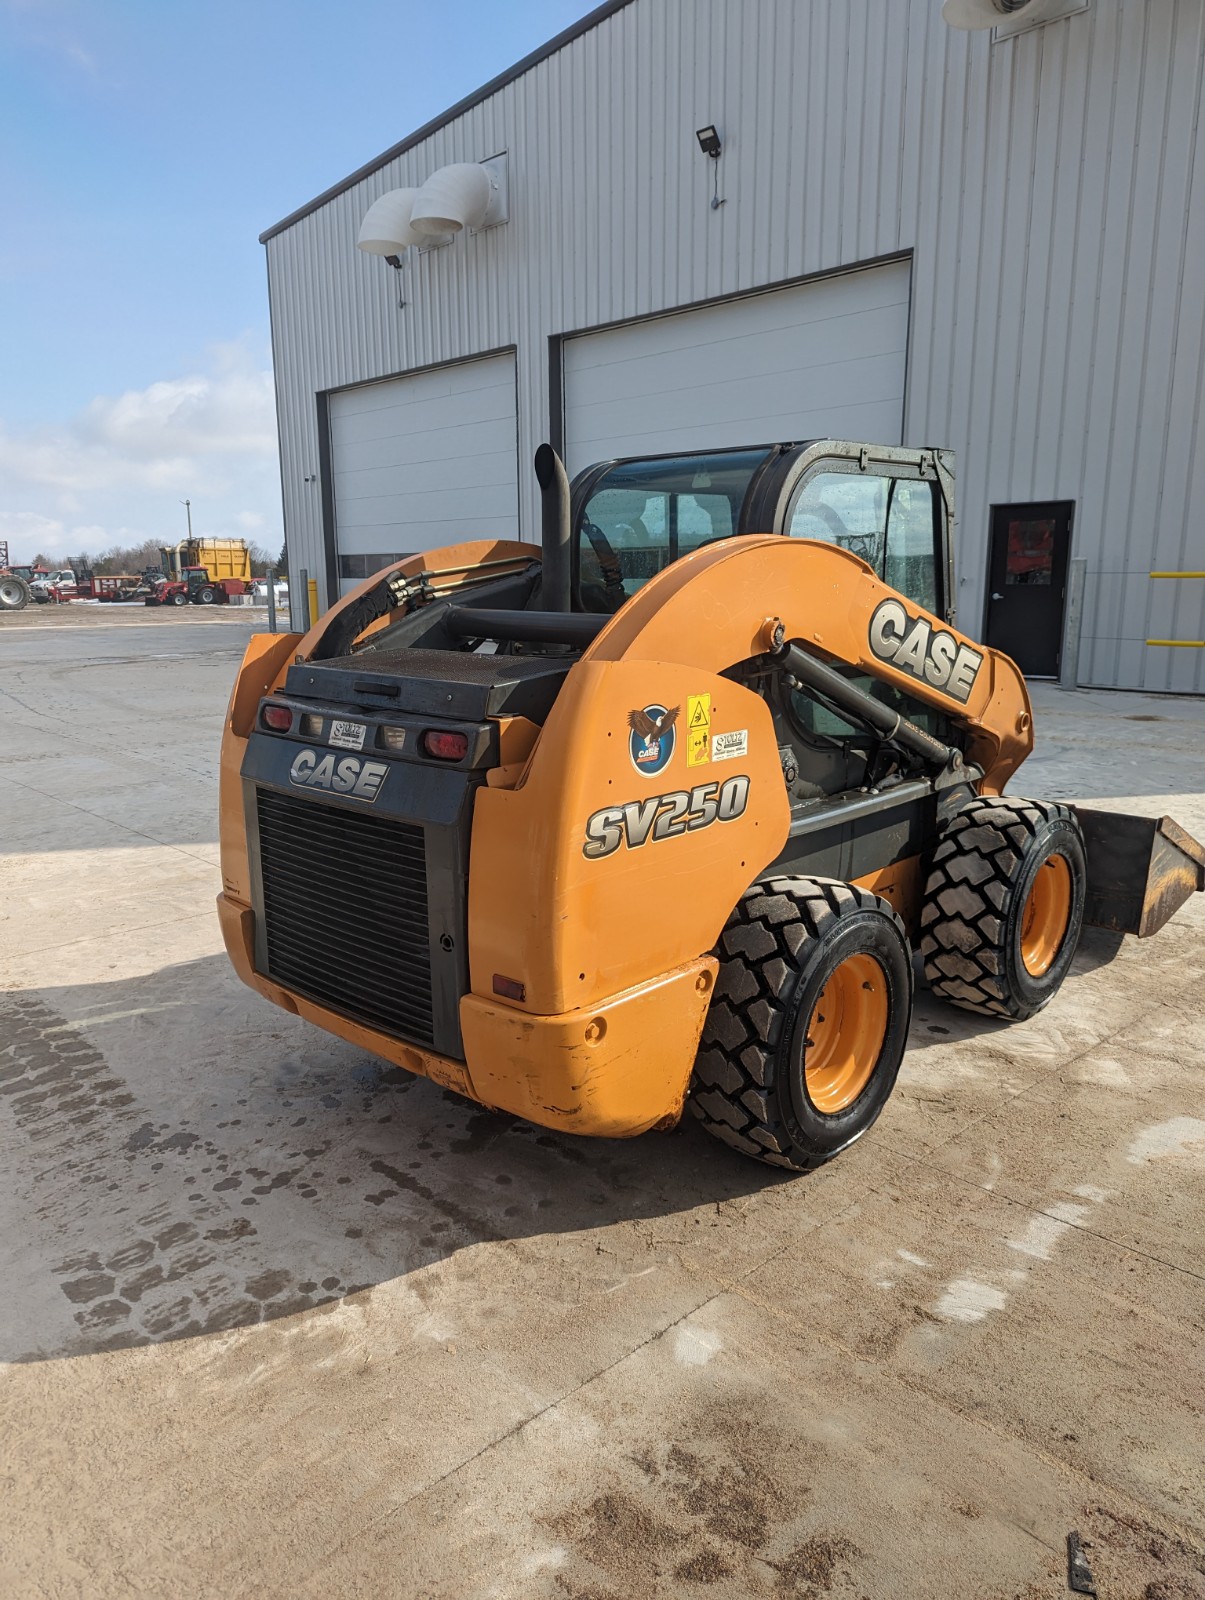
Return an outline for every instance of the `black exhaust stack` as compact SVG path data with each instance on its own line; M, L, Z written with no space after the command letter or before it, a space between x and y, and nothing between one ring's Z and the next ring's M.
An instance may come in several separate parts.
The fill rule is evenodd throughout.
M570 520L570 498L569 481L563 464L556 451L548 443L542 443L535 453L534 466L542 497L542 573L540 597L541 608L546 611L568 613L571 609Z

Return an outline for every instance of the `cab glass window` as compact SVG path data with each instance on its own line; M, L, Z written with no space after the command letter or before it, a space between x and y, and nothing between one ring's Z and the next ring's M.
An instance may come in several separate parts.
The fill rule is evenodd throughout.
M886 532L886 553L882 576L889 586L912 599L931 612L936 612L938 604L937 561L936 485L927 481L899 479L894 481Z
M929 481L851 473L819 472L802 483L786 521L789 534L836 544L865 560L886 584L933 613L939 604L937 486ZM871 674L833 663L853 684L937 737L949 738L950 723L940 712ZM791 695L792 712L802 732L813 738L871 744L873 737L798 690Z
M807 479L797 492L786 523L789 534L836 544L863 559L888 585L929 610L936 611L939 597L936 484L918 479L895 479L857 473L820 472Z
M586 611L614 611L647 580L680 556L738 532L740 509L754 472L767 459L766 449L620 463L608 471L594 487L578 519L579 592Z
M946 714L909 694L901 688L839 662L829 663L857 688L912 722L934 737L950 742L955 736L955 725ZM875 735L848 721L838 713L813 698L805 690L791 690L789 700L792 715L801 730L813 739L832 740L868 747L877 742Z
M835 544L863 559L881 575L890 485L890 480L883 477L854 473L820 472L808 478L800 488L788 519L787 531L793 537L807 538Z

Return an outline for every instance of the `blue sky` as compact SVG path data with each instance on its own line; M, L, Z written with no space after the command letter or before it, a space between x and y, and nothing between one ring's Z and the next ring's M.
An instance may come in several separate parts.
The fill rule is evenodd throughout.
M154 538L180 537L187 495L200 531L237 533L278 548L281 530L271 393L265 265L257 234L508 66L589 10L591 0L357 0L340 7L306 0L0 0L0 538L8 537L13 560Z

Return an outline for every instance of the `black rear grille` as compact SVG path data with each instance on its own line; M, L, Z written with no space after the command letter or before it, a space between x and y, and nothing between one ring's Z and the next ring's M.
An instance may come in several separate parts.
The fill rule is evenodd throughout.
M433 1044L433 1026L425 842L423 829L396 820L258 788L256 793L268 977L366 1024L417 1043Z

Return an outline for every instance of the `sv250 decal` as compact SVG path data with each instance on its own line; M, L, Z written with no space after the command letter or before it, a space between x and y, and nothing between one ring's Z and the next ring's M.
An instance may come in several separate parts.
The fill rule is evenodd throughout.
M964 705L968 700L984 658L981 653L958 641L950 632L934 628L926 618L912 616L897 599L885 599L876 608L869 623L869 645L874 656L918 680L930 684Z
M623 845L630 849L640 848L651 839L656 842L706 828L716 821L729 822L738 819L746 810L751 780L743 774L721 783L712 782L699 785L688 791L677 791L598 810L587 821L583 855L589 859L601 859L614 853Z

